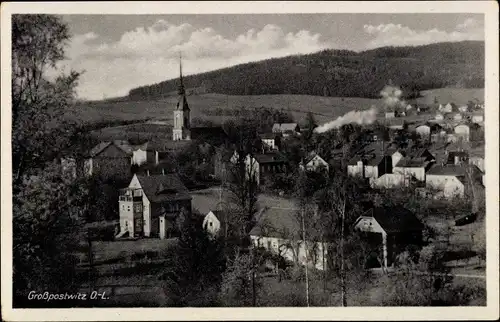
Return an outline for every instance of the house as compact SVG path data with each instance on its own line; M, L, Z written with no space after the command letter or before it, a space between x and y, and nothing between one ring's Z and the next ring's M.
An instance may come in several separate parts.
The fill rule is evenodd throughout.
M211 210L204 216L202 224L203 228L206 229L209 234L214 237L222 235L224 236L228 233L227 228L228 230L228 221L227 219L228 213L224 211L218 210Z
M408 186L411 181L408 177L400 173L386 173L381 176L375 179L371 179L369 183L372 189L390 189L399 188L404 186Z
M391 112L386 112L385 114L385 118L388 119L396 118L395 117L395 112L393 111L389 111Z
M408 179L413 178L421 182L425 182L425 176L426 172L432 164L432 160L428 160L424 157L406 157L399 161L399 163L393 169L393 174L400 174L404 175Z
M468 142L470 137L470 128L468 125L464 124L459 124L454 128L454 132L458 140L462 140L463 141Z
M416 134L420 136L422 139L426 140L430 139L431 131L431 127L425 124L424 124L416 127L415 130Z
M392 172L392 160L391 156L381 155L375 155L371 158L367 157L364 166L364 174L365 178L370 178L375 179L386 173Z
M264 146L268 147L271 150L277 150L278 148L277 140L278 141L279 141L279 137L274 133L262 133L264 134L259 134L259 136Z
M253 154L255 155L248 154L245 160L246 170L246 178L253 177L258 185L264 182L265 176L269 174L280 173L285 173L288 171L289 163L286 157L282 154L278 152L269 152L271 153L259 154Z
M279 133L283 135L283 137L287 137L291 135L300 133L300 128L298 124L296 123L275 123L272 128L272 132L275 133Z
M179 221L184 216L191 214L191 198L187 189L176 174L167 174L150 176L134 175L128 187L120 191L119 202L120 226L120 232L117 238L127 236L131 238L146 237L158 237L162 239L178 235L179 231Z
M373 255L376 259L380 258L374 266L380 266L386 269L394 264L397 255L404 251L408 246L413 245L418 247L422 245L422 237L424 226L416 216L410 211L400 206L393 207L379 207L373 208L366 212L355 221L354 225L354 229L370 242L382 246L382 251Z
M439 111L441 111L443 113L452 113L452 112L457 110L457 108L455 104L453 103L448 103L445 105L440 105L439 107Z
M360 177L364 178L364 166L362 157L358 155L353 157L348 161L347 168L348 175L352 177Z
M471 121L474 123L480 123L484 122L484 113L482 112L474 112L473 114L472 112Z
M435 118L436 121L443 121L444 119L444 117L442 113L436 113Z
M467 151L450 151L448 154L448 158L446 164L449 165L465 165L469 164L469 155Z
M328 245L327 239L318 233L319 229L315 229L309 224L305 230L305 244L302 232L300 216L298 210L278 208L271 207L264 210L259 216L256 225L250 230L250 238L254 247L261 247L275 254L279 255L288 261L310 266L320 270L327 270L327 265L326 261Z
M410 104L408 104L405 109L406 109L406 111L410 110L414 107Z
M458 107L459 112L464 113L468 112L469 108L467 105L460 105L462 106Z
M404 119L398 118L394 118L396 119L392 119L386 122L386 126L391 130L403 130L404 128L404 123L405 125Z
M299 165L300 169L310 171L320 171L324 170L328 172L329 170L329 164L322 158L317 154L315 153L311 153L308 157L301 161Z
M464 197L465 189L465 181L466 171L465 167L453 165L436 165L427 172L426 177L426 187L430 189L437 189L445 198Z
M462 119L462 114L460 113L454 113L453 118L454 121L461 121Z
M116 174L126 176L124 175L129 175L133 157L133 148L128 141L117 140L113 141L106 141L98 144L90 150L88 158L85 161L85 171L87 175L91 175L99 173L109 175Z

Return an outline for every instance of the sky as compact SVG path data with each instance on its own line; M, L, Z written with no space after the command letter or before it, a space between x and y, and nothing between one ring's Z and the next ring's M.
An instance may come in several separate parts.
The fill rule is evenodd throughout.
M315 52L327 48L359 51L384 46L409 46L451 41L484 40L484 18L482 14L447 13L391 14L330 13L326 14L253 14L157 15L61 15L62 19L68 26L72 37L68 44L65 60L58 66L65 71L70 70L83 71L77 90L78 98L96 100L127 95L129 90L135 87L157 83L169 79L177 78L179 74L179 54L182 53L183 74L187 75L214 70L243 63L276 57Z

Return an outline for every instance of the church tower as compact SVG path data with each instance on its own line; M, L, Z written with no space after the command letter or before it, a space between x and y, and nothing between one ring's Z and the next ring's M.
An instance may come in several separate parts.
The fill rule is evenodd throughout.
M190 111L187 100L184 86L183 82L182 69L182 57L180 57L180 83L178 89L178 101L173 113L174 115L173 140L190 140Z

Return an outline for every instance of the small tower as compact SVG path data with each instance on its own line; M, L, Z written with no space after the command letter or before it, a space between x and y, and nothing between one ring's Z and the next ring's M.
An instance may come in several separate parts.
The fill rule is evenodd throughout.
M182 69L182 57L180 57L180 83L178 89L178 101L175 109L174 110L174 118L173 137L172 135L173 140L190 140L190 111L187 100L184 86L183 82Z

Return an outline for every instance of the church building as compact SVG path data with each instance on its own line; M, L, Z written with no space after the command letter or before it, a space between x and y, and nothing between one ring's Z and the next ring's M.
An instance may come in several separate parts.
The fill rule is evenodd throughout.
M185 88L184 86L182 72L182 60L180 63L180 83L178 89L178 101L176 107L174 111L174 118L173 135L172 137L174 141L183 140L191 140L190 125L190 109L187 101Z
M186 91L183 80L182 69L182 60L180 63L180 74L178 92L178 99L177 104L173 112L174 122L172 137L173 141L183 141L198 140L212 144L217 145L223 144L227 139L227 133L223 130L222 126L200 127L191 127L190 110L187 98Z

